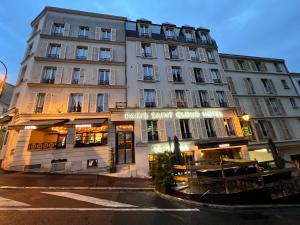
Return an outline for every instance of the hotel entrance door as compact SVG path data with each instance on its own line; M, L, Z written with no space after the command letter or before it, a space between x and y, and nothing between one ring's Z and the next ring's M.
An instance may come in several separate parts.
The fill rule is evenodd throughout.
M133 138L133 132L117 132L117 144L116 142L117 150L117 164L127 164L134 163L134 159Z

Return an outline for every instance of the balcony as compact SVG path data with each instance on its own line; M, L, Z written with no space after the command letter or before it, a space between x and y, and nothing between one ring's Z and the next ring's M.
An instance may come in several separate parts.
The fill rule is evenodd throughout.
M145 76L142 78L146 81L153 81L154 80L154 76L150 75L146 75L148 76Z
M196 41L192 38L185 38L186 42L192 43Z
M59 54L47 54L47 57L50 58L59 58Z
M47 142L43 143L30 143L28 146L28 150L49 150L65 148L66 146L66 144L65 143L57 142Z
M41 83L43 83L54 84L55 80L56 79L42 79Z
M140 32L140 37L142 37L146 38L150 37L150 34L146 32L142 32L141 34Z
M116 109L121 108L127 108L127 102L116 102L115 104L115 108L118 108Z
M97 106L97 110L96 108L97 112L103 112L103 106Z
M88 39L88 35L78 35L78 38L84 39Z
M156 107L156 103L154 102L145 102L145 107L148 108L152 108Z
M205 101L204 101L202 102L201 103L201 107L206 107L206 108L210 107L210 106L209 102Z
M183 80L181 76L179 75L174 75L173 73L173 82L176 83L183 83Z
M152 53L148 53L144 52L143 54L142 52L142 57L152 57Z
M52 32L52 35L55 36L63 36L63 32Z
M228 103L226 102L219 102L220 107L228 107Z
M77 106L71 106L68 111L69 112L81 112L82 107L79 105Z
M191 61L200 61L200 59L197 55L197 57L191 57Z
M207 130L207 136L210 137L216 137L216 135L215 131L211 131Z
M158 134L155 134L151 135L153 134L148 134L148 141L158 141L159 139L159 138Z
M73 79L72 82L72 84L79 84L79 79Z
M168 40L176 40L176 37L173 35L169 35L164 37Z
M170 54L170 59L179 59L179 56L176 54Z
M76 59L79 60L87 60L87 56L76 56Z
M221 79L213 79L213 82L216 83L222 83Z
M190 132L186 133L182 133L182 138L184 139L188 139L192 138L192 136Z
M102 36L101 39L101 40L106 41L110 41L111 39L111 37Z
M203 78L199 77L197 77L195 79L197 84L198 83L204 83L205 82Z
M99 80L98 83L100 85L109 85L109 81L107 80Z
M43 107L36 107L35 112L36 113L42 113L43 111Z
M180 108L186 108L187 106L186 102L181 100L177 100L176 103L177 107Z
M111 61L111 58L109 57L100 57L99 60L102 61Z

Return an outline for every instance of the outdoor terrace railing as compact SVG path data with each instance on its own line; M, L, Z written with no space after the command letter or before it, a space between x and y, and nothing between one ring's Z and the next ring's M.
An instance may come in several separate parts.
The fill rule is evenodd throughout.
M46 142L42 143L30 143L28 146L28 150L33 150L31 151L38 150L48 150L64 148L66 147L65 144L54 142Z

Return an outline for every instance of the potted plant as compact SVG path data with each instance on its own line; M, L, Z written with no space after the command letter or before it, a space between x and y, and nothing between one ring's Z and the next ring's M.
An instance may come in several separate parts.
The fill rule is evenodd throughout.
M112 173L116 173L117 170L115 160L115 154L113 148L111 148L111 154L110 163L109 172Z

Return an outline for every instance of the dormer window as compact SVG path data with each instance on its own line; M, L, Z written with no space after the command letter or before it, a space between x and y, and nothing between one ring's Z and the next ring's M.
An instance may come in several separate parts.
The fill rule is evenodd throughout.
M143 37L149 37L149 26L145 24L141 24L140 27L140 35Z
M56 23L54 23L53 26L52 30L52 34L55 36L63 36L64 34L64 24Z
M213 52L213 51L208 50L206 51L207 53L208 61L211 62L215 62L215 58Z
M89 34L89 27L85 26L80 26L79 28L79 32L78 36L81 38L88 38Z
M172 28L166 28L165 33L166 40L167 39L174 39L175 37L174 29Z
M201 42L205 44L208 43L209 40L208 35L207 33L201 32L200 36L201 40Z
M109 29L101 29L101 40L111 40L111 30Z
M185 37L187 42L193 42L193 35L192 31L185 31Z

